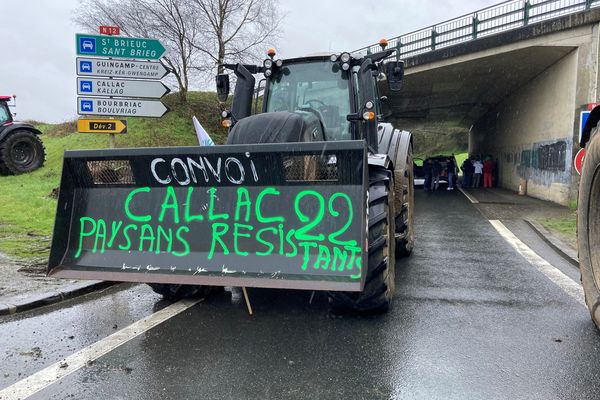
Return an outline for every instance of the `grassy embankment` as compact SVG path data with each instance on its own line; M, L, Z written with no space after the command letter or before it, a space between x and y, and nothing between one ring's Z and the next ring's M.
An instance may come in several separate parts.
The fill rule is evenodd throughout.
M14 176L0 176L0 252L29 263L45 263L47 260L57 201L51 194L59 185L64 150L103 148L108 147L108 137L103 135L77 134L75 121L56 125L44 124L36 125L44 132L42 139L46 148L47 155L44 167L29 174ZM219 127L219 111L215 93L189 93L188 104L180 104L175 95L168 96L163 100L172 110L161 119L143 118L128 118L128 133L116 138L117 147L148 147L198 145L191 118L194 114L216 143L223 143L226 139L226 131Z

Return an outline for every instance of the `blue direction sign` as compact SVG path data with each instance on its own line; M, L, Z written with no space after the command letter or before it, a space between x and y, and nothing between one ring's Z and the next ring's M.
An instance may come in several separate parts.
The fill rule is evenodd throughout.
M161 98L171 90L160 81L136 80L106 79L106 78L83 77L77 78L77 91L79 95L94 96L107 96L130 97L155 98Z
M77 75L82 76L98 76L126 78L161 79L169 73L167 69L161 62L143 61L138 61L117 59L95 58L77 57L76 61Z
M133 38L117 36L104 36L98 35L76 34L76 50L78 55L118 58L127 58L153 60L160 59L165 52L165 49L157 39L139 38Z
M161 117L169 110L166 106L158 100L148 100L125 98L109 98L97 97L93 98L85 97L78 97L78 115L123 116L152 117Z

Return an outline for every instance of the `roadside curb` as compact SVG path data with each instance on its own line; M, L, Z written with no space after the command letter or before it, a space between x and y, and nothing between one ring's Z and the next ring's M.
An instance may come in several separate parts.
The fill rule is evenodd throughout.
M574 266L579 268L579 264L578 257L576 251L569 246L564 243L540 224L532 220L528 219L523 219L534 231L541 239L558 253L563 258Z
M111 286L116 282L106 281L85 281L87 282L77 283L65 286L63 289L52 292L35 295L18 302L15 304L8 304L1 299L0 300L0 316L5 315L13 314L56 303L64 300L69 299Z

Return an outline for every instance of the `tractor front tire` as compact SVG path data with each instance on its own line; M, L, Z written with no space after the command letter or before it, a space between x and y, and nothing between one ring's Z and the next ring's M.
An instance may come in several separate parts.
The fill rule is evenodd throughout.
M196 285L165 284L159 283L148 283L153 291L161 295L167 300L176 301L188 298L205 298L214 290L214 286Z
M582 169L579 192L577 216L577 234L580 270L582 283L584 290L586 303L596 326L600 329L600 218L600 134L596 132L586 146L586 151Z
M363 292L329 292L329 302L333 313L346 313L350 312L364 314L370 314L388 311L391 306L395 290L395 251L393 207L393 183L389 171L382 168L372 168L369 173L368 248L368 257L367 274Z
M26 130L16 130L8 135L0 144L0 171L4 174L20 174L30 172L41 167L45 159L45 149L38 135L33 132Z

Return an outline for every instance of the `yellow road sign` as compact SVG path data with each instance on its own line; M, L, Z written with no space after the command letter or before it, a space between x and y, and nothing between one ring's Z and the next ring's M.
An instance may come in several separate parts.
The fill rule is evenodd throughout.
M127 120L103 119L78 119L78 133L98 133L121 134L127 133Z

